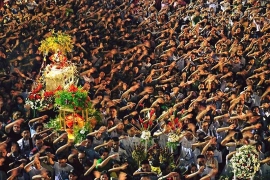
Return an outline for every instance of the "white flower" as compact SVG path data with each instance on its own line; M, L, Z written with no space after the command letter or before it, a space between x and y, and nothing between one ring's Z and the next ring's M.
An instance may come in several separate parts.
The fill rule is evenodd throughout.
M80 134L85 134L85 130L83 128L81 131L80 129Z
M233 157L231 160L232 166L235 171L235 175L238 177L243 178L243 177L248 178L254 176L259 169L260 167L260 163L258 157L258 152L257 152L255 147L249 145L245 145L238 149L237 152Z
M168 138L168 142L175 143L173 142L178 142L179 140L179 136L178 135L174 133L170 133Z
M150 131L143 131L141 137L141 138L145 140L149 140L151 136L151 135Z

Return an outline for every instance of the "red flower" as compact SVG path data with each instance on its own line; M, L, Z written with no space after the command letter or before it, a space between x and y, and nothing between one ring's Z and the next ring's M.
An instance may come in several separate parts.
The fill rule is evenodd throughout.
M35 98L34 94L31 93L28 98L30 99L28 100L34 100Z
M149 126L152 126L153 125L153 121L151 120L149 120Z
M63 89L61 86L58 86L56 90L57 91L59 91Z
M155 110L153 108L150 112L150 117L152 117L152 116L155 112Z
M71 92L75 92L79 90L78 89L76 86L72 85L69 87L69 91Z
M68 120L70 121L66 121L66 124L70 129L73 125L73 120Z
M40 95L36 95L35 98L36 99L41 99L41 96Z
M143 128L147 129L148 128L148 124L146 123L142 125L145 127Z
M177 118L175 118L174 121L175 124L177 124L179 119Z

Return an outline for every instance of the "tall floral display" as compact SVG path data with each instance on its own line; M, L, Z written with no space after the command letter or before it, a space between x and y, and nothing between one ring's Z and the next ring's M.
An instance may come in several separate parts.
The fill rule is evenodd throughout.
M231 160L232 167L234 171L234 179L239 178L248 180L253 179L254 175L255 177L256 172L258 172L260 168L259 154L255 147L250 145L245 145L240 148L237 151L234 155Z
M69 139L74 139L75 142L79 142L85 139L87 134L91 131L91 121L95 121L100 118L99 113L93 108L87 93L83 88L77 86L77 82L78 78L76 65L68 61L67 54L71 52L73 47L71 36L65 34L60 32L56 33L52 31L52 36L47 38L41 42L41 45L38 50L44 55L44 61L40 73L40 77L37 83L35 84L33 89L30 93L26 102L29 104L34 111L42 111L54 108L54 110L59 112L58 118L50 120L48 126L53 128L56 130L63 130L67 132ZM46 56L49 56L50 64L46 65Z

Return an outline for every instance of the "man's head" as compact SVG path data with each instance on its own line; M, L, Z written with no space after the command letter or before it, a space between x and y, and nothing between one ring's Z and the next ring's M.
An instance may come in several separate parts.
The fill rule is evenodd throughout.
M107 158L109 154L109 149L105 148L101 148L99 151L99 153L101 157L102 160L103 158L103 160Z
M43 131L43 129L44 127L42 123L35 123L34 125L34 129L37 133Z
M72 169L69 173L69 180L77 180L79 176L78 172L75 171L77 170Z
M148 160L143 160L141 163L141 168L143 172L151 172L151 167Z
M30 132L29 128L23 128L21 134L21 135L24 140L28 140L30 137Z
M206 152L206 155L207 159L213 158L214 156L214 149L211 147L209 147Z
M125 128L127 132L127 134L131 137L133 137L135 134L135 127L130 124L127 124Z
M170 167L167 163L163 163L161 164L160 165L160 169L162 173L163 176L169 174L171 171Z
M100 180L109 180L109 175L107 171L102 171L100 175Z
M205 156L203 155L198 155L197 158L197 164L200 166L205 166L206 161L205 160Z
M189 128L186 132L185 138L190 141L191 140L193 139L193 135L191 130Z
M43 143L43 138L39 135L38 134L35 138L35 146L39 149L43 146L44 142Z
M19 134L20 134L21 130L21 127L19 123L15 123L13 126L13 129L14 133Z
M202 128L204 132L207 132L209 127L209 122L207 121L203 121L202 124Z
M86 156L85 152L82 152L82 151L78 153L78 159L81 164L85 164L84 163L86 159Z
M117 116L117 108L114 106L113 106L109 108L109 114L112 118L116 118Z
M118 137L114 137L112 138L113 144L113 149L116 153L117 152L119 148L119 143L120 145L119 140L119 138Z
M86 138L86 145L85 146L89 148L90 147L91 147L93 140L93 136L88 135Z
M58 160L59 166L62 167L66 167L67 163L67 157L64 155L59 155Z
M34 167L39 170L41 169L41 165L40 161L36 158L35 157L34 163Z

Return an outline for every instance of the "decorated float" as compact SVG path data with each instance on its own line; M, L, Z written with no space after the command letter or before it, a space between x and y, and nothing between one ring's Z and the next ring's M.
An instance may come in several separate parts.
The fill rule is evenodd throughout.
M27 99L26 103L30 105L34 112L45 111L51 109L58 112L58 116L54 119L52 119L47 124L48 126L60 131L67 131L69 139L74 139L75 143L80 142L85 139L87 134L91 131L91 127L100 119L99 113L93 108L88 96L88 92L81 87L77 87L78 78L76 65L70 62L67 57L67 54L71 52L73 47L71 36L65 34L60 32L56 33L53 31L51 36L42 41L39 50L44 55L44 61L40 73L40 77L34 86ZM49 56L50 64L46 64L47 56Z

